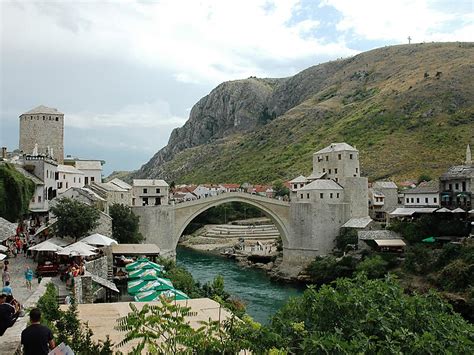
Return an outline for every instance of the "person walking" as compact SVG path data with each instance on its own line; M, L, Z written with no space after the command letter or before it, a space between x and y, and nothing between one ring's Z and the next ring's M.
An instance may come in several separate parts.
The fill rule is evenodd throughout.
M26 271L25 272L25 276L26 286L29 291L30 289L31 291L32 287L33 272L30 267L27 267Z
M2 274L2 285L5 286L6 282L10 282L10 274L8 270L8 266L6 263Z
M30 325L22 331L21 336L21 343L23 346L23 355L47 355L49 351L55 348L55 344L51 330L47 327L40 324L41 318L41 311L37 308L35 308L30 311Z
M10 282L8 281L6 281L5 285L2 290L2 294L6 295L9 296L7 295L12 295L12 287L10 286Z
M10 305L6 303L6 298L7 296L3 294L0 294L0 336L1 336L5 333L6 329L12 326L14 322L13 316L14 314L14 308Z

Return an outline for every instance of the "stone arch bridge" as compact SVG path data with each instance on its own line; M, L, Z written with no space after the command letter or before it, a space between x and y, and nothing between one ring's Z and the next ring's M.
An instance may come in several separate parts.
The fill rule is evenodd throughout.
M304 264L313 259L318 253L318 248L300 234L295 235L294 230L295 219L291 210L290 203L265 197L239 192L226 192L219 195L181 203L173 205L145 206L133 206L133 212L140 217L140 231L145 238L146 242L157 244L160 248L163 256L175 257L179 239L185 229L192 220L203 212L213 207L230 202L239 202L248 204L261 210L266 216L270 218L280 232L283 245L283 260L286 265L299 265ZM298 219L297 223L301 224L302 220Z

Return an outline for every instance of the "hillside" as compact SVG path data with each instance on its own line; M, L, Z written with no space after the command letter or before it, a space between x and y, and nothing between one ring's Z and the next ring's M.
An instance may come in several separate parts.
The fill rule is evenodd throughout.
M282 79L262 79L254 78L222 83L196 104L184 126L172 132L168 145L155 154L151 160L134 173L132 177L158 177L175 182L246 182L263 183L281 179L290 179L300 174L310 174L313 152L333 142L345 141L361 150L361 172L371 179L392 178L396 180L415 178L422 174L436 176L449 166L462 161L466 146L474 137L474 86L471 81L474 76L474 43L431 43L394 46L376 49L347 59L334 61L311 67L291 77Z

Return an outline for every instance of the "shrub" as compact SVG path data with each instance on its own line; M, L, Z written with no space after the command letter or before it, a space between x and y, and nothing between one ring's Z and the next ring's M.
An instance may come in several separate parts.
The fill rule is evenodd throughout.
M369 279L373 279L382 278L386 274L387 270L388 263L379 255L375 255L375 256L367 258L358 264L356 268L357 272L364 272Z

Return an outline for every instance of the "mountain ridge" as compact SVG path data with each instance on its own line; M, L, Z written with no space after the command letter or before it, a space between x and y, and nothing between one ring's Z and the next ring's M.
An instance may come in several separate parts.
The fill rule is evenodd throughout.
M474 43L432 43L393 46L376 49L345 59L333 61L310 67L293 76L279 79L260 79L255 77L222 83L195 104L185 125L172 131L168 145L159 151L137 171L131 174L131 178L163 178L169 181L184 182L220 182L224 181L266 183L279 179L287 179L310 172L312 152L334 141L345 141L361 149L361 171L372 179L382 178L405 179L428 173L434 176L461 159L467 143L472 140L474 131L473 85L469 81L473 73Z

